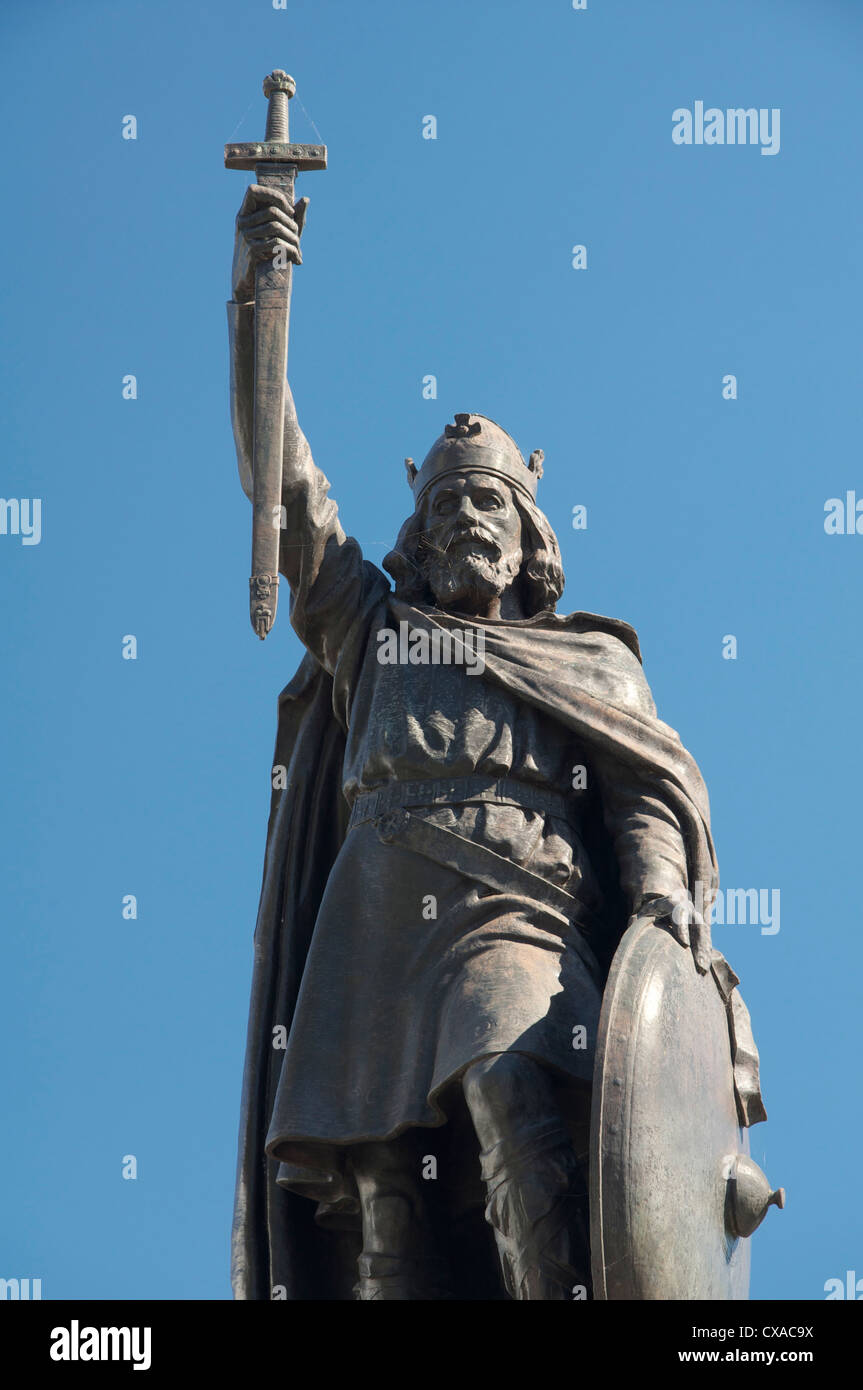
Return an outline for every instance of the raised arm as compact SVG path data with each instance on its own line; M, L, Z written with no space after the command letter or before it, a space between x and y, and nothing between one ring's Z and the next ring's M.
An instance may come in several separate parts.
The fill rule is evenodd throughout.
M358 542L344 535L325 475L314 464L308 443L300 428L290 388L285 389L282 514L276 521L281 523L280 570L291 586L291 621L300 638L328 670L333 671L344 636L367 601L371 586L389 587L381 572L363 560ZM241 485L252 500L254 384L254 271L256 263L284 250L295 264L302 263L299 242L308 201L302 198L292 210L279 191L254 184L248 188L237 219L232 281L232 299L228 306L231 369L231 412Z

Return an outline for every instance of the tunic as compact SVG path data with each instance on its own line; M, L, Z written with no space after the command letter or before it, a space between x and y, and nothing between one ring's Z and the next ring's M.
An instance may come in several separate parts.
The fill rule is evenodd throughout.
M498 892L398 845L382 843L372 822L350 828L331 874L318 915L285 1053L267 1147L274 1157L297 1161L297 1141L340 1143L393 1136L409 1127L443 1123L442 1095L472 1061L489 1053L518 1049L589 1085L601 995L598 966L578 927L519 891ZM351 693L343 785L348 800L393 782L479 775L514 778L558 792L571 791L573 816L565 818L513 805L467 804L411 808L413 813L492 850L577 895L593 911L599 906L599 888L577 829L579 796L569 786L577 751L562 729L502 691L454 666L381 665L377 660L377 627L372 622Z

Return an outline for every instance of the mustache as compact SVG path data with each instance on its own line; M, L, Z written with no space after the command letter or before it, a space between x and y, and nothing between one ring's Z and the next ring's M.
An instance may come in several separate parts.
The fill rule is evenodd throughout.
M493 562L501 559L502 551L497 541L480 527L468 526L453 529L439 545L432 541L428 535L423 536L421 543L423 549L430 552L442 561L456 560L460 557L450 554L454 548L462 545L466 542L473 542L482 549Z

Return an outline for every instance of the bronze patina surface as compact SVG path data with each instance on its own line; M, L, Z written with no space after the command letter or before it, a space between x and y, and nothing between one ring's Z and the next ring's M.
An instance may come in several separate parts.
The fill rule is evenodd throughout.
M346 532L300 427L284 371L291 264L297 264L307 200L293 204L293 170L324 166L320 149L287 144L286 104L293 81L278 71L267 80L280 101L261 146L228 146L226 163L257 170L237 219L230 320L232 416L241 480L254 508L253 625L263 637L275 618L276 566L291 588L291 622L308 654L280 698L272 799L257 929L243 1096L233 1244L233 1290L239 1299L514 1299L746 1297L749 1235L775 1195L748 1156L743 1130L764 1117L754 1040L732 970L711 945L707 914L718 881L706 786L676 732L658 718L633 628L614 618L555 611L565 585L558 542L537 501L543 452L524 458L511 436L487 416L466 411L446 425L419 468L406 461L412 508L380 569Z

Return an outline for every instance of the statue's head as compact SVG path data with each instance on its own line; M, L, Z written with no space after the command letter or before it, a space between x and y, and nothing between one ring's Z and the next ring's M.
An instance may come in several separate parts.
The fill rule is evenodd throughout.
M439 607L469 614L487 612L490 601L509 595L517 597L517 608L527 617L554 607L563 590L564 579L558 543L550 524L536 505L536 488L542 472L542 451L534 451L526 464L513 439L496 423L480 415L459 414L432 446L419 470L407 459L408 480L414 493L415 510L402 527L395 548L382 562L396 582L396 596L412 603L433 603Z

